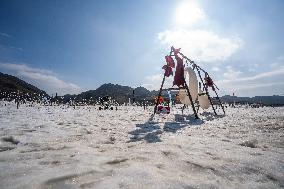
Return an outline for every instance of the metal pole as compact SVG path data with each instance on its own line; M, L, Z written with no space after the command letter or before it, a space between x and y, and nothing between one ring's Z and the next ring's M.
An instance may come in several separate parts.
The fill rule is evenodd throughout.
M225 115L225 111L221 101L214 87L213 90L214 91L219 102L221 107L222 107L223 112Z
M155 114L157 109L157 105L158 106L162 91L162 89L164 84L165 78L165 72L164 75L161 86L159 92L157 101L154 108L154 116ZM173 51L173 47L171 47L170 55L170 57ZM166 73L166 70L165 71Z
M189 98L190 99L192 108L194 112L196 120L197 119L199 119L199 118L195 109L194 103L193 102L192 97L189 90L188 86L185 80L184 79L184 84L186 88Z
M154 110L154 116L155 114L157 109L157 105L158 106L162 91L163 85L164 85L165 77L165 73L164 75L161 86L159 91L158 98L155 105Z
M202 77L201 76L199 68L197 67L198 74L201 81L203 85L203 88L205 88L205 90L211 105L215 114L216 115L217 115L216 111L213 105L211 98L209 94L208 89L205 85Z
M208 73L200 67L193 62L195 61L193 61L184 55L183 53L179 52L178 52L184 59L188 60L191 64L196 66L198 68L205 73ZM172 47L171 48L173 52L173 48L174 49L176 48Z

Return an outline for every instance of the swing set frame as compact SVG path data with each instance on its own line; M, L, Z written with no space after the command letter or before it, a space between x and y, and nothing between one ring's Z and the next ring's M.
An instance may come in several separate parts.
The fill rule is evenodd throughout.
M210 103L215 114L216 115L217 115L216 110L213 104L212 99L210 96L208 88L209 86L206 85L201 75L201 71L205 76L210 77L208 73L194 62L182 53L180 52L180 48L176 54L180 55L182 58L186 60L186 63L190 63L194 71L196 69L200 80L203 87ZM194 105L194 103L187 84L184 77L184 85L178 88L169 88L166 90L175 90L186 89L187 94L190 100L193 111L196 119L199 119L198 114L199 107L198 105L198 111ZM157 107L159 104L159 100L161 97L162 92L163 90L163 86L165 81L166 75L166 69L165 71L158 95L158 96L154 109L154 115L155 115L157 111ZM224 114L225 114L225 110L223 105L215 88L215 86L218 90L218 87L213 83L212 89L215 93L217 99L222 109ZM174 56L173 54L175 51L175 49L172 45L171 50L169 56Z

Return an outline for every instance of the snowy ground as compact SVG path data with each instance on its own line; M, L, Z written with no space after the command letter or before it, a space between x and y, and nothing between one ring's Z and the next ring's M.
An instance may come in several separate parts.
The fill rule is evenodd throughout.
M52 189L77 188L127 188L131 189L142 188L164 189L172 188L284 188L284 108L261 108L257 109L229 108L226 116L215 116L211 113L203 113L200 120L195 120L187 111L183 117L179 109L175 109L170 115L156 115L153 119L149 119L153 108L145 111L140 107L119 107L119 111L100 111L93 107L76 107L75 111L72 107L46 107L37 105L33 107L27 107L23 105L17 110L15 104L0 101L0 188Z

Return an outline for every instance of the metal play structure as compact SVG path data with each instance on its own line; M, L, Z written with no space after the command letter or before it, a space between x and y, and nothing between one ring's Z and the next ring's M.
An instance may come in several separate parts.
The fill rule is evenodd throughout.
M216 90L218 88L213 81L207 72L186 56L180 52L180 49L176 49L172 46L169 55L165 56L166 62L167 64L162 67L165 71L156 102L154 110L154 116L157 112L157 108L159 104L159 100L161 97L163 90L174 90L179 91L179 95L182 97L181 102L186 105L191 105L196 119L199 119L198 114L199 108L208 109L210 104L216 116L217 115L215 107L214 107L212 98L209 93L209 87L215 93L218 104L222 109L225 115L225 110L220 99ZM177 84L178 88L173 88L163 89L164 84L166 77L173 76L172 68L175 68L175 73L173 86ZM186 81L186 76L190 77L188 85ZM177 65L175 67L175 62L172 57L175 57ZM199 83L196 74L196 72L199 78ZM197 90L199 85L199 91ZM185 61L186 64L184 64L184 59ZM197 106L194 105L197 104Z

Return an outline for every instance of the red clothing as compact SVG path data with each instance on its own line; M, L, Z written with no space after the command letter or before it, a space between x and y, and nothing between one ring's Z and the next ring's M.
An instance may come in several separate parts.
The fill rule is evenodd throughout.
M174 79L173 84L173 86L175 85L179 86L183 85L185 81L184 76L184 69L183 60L177 55L175 56L177 63Z
M173 69L175 66L175 65L174 61L172 57L168 55L169 56L165 56L166 61L168 66L172 67Z
M162 105L158 106L157 111L157 113L164 113L169 114L170 112L170 107L162 106L160 106Z
M155 101L157 101L157 99L159 104L160 104L164 102L164 98L162 97L159 98L159 101L157 96L156 98L155 96Z
M166 77L170 77L168 76L173 75L173 73L172 68L167 65L165 65L161 68L165 70L165 73L164 73Z
M214 86L212 85L214 84L212 79L208 76L207 76L203 79L205 80L205 84L210 87Z

